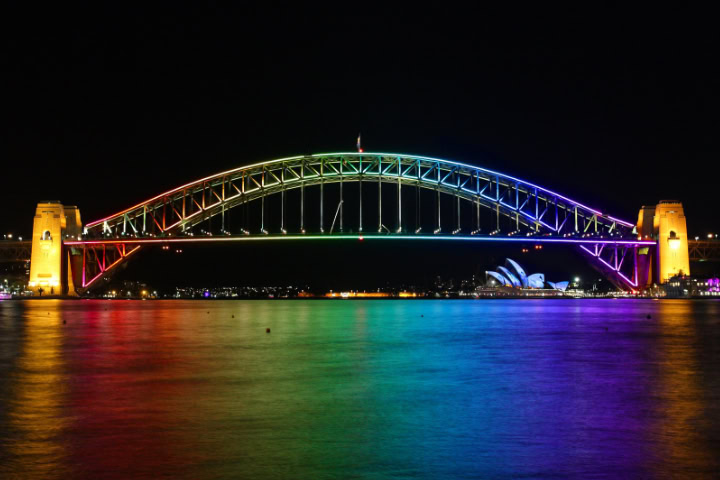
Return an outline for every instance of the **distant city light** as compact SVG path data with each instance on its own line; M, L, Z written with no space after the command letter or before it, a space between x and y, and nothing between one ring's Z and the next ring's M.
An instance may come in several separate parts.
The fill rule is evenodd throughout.
M715 236L711 233L709 235L708 233L708 238L711 239ZM9 237L12 238L12 236Z
M579 283L580 281L580 277L575 277L574 280L575 283Z

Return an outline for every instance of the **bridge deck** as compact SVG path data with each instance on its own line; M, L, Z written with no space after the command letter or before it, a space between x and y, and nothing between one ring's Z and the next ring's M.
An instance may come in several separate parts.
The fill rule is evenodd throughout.
M144 245L178 243L210 243L256 241L309 240L390 240L461 241L496 242L536 244L541 243L588 245L606 244L611 245L642 245L653 246L657 242L628 239L596 238L561 238L542 236L508 236L476 235L388 234L340 233L336 234L280 235L275 234L259 235L232 235L198 236L135 238L137 237L80 240L74 241L66 241L65 244L70 246L123 244L128 245Z

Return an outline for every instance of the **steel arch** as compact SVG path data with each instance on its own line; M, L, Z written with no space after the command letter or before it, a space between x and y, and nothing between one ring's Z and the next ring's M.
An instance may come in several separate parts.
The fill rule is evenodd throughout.
M456 196L515 219L518 224L562 236L592 233L620 235L626 237L632 235L633 224L613 217L537 185L501 173L470 165L434 158L409 155L381 153L352 153L321 154L284 158L238 168L207 177L166 192L118 213L86 225L85 234L94 237L128 235L164 235L181 231L240 204L283 191L315 185L341 182L376 181L396 184L417 186Z
M636 258L638 246L653 243L637 241L633 224L608 215L538 185L504 174L472 165L429 157L399 154L347 152L290 157L250 165L223 172L188 183L110 216L87 224L81 239L65 241L77 257L82 254L82 271L81 290L86 289L137 251L142 245L160 242L181 241L182 233L218 215L222 215L225 235L225 212L235 207L260 199L290 190L301 188L304 201L304 187L321 185L349 182L373 182L397 185L399 200L401 187L410 186L431 190L469 201L479 211L481 207L493 210L499 221L500 215L513 219L517 230L504 240L523 241L512 237L522 226L550 242L577 244L593 263L621 285L632 288L638 285L638 271L627 270L626 257ZM305 234L303 203L300 209L301 235ZM403 208L398 200L398 223ZM419 229L412 238L433 238L419 235ZM442 236L439 228L434 233L438 239ZM361 212L359 232L363 232ZM320 233L324 233L321 213ZM291 233L284 238L300 238ZM377 210L381 217L381 203ZM359 203L362 210L362 195Z

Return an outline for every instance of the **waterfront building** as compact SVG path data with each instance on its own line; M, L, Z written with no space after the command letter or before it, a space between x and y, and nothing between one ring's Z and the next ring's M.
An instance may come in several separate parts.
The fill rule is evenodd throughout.
M668 297L672 298L705 297L720 297L720 278L699 278L686 275L677 275L669 279L667 283L661 285L662 292Z

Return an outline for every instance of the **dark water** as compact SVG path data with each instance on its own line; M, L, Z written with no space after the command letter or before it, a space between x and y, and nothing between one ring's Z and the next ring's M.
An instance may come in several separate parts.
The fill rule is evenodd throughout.
M0 302L0 478L283 478L318 479L329 478L716 478L720 467L720 301L569 300L425 301L112 301L54 301Z

